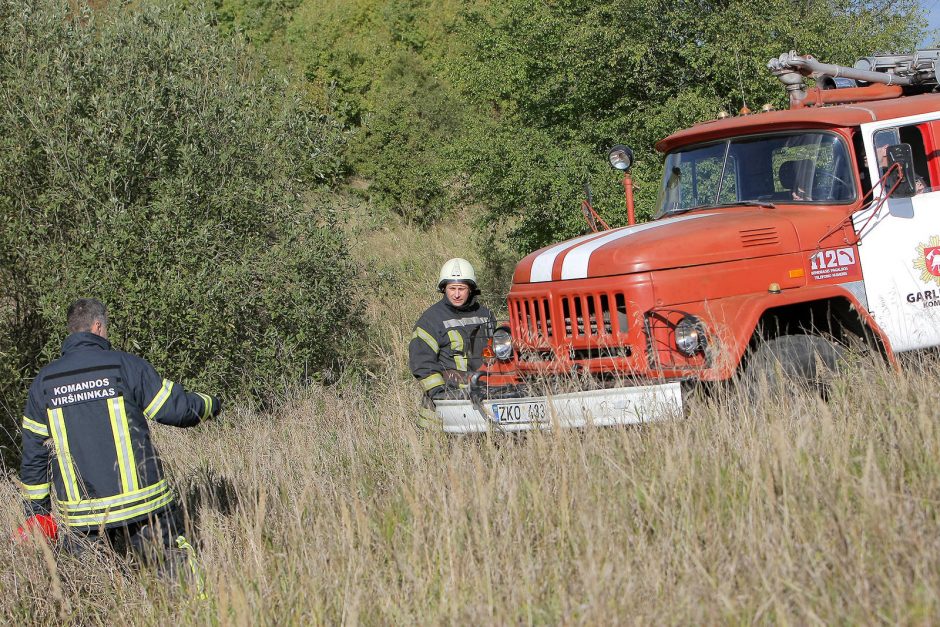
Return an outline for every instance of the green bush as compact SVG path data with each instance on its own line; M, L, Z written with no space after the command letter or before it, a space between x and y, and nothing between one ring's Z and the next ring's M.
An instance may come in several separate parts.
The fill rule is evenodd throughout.
M356 310L348 277L353 276L344 241L328 209L303 200L305 191L336 176L345 137L337 123L313 110L280 79L267 71L237 42L223 40L204 14L167 7L124 8L105 14L71 12L67 3L50 0L8 0L0 5L0 351L0 398L9 429L18 418L27 378L56 354L64 333L64 308L75 297L95 295L111 306L113 344L149 358L163 374L227 397L263 398L280 384L310 377L333 363Z
M390 63L381 82L373 90L374 104L364 118L362 131L349 151L355 173L369 181L369 192L375 202L417 224L426 226L440 219L450 208L459 189L454 172L456 158L452 141L460 129L460 111L450 96L448 86L433 78L419 56L404 51Z
M451 28L458 12L457 3L422 0L347 0L337 3L324 3L318 0L215 0L215 15L221 30L242 32L274 59L289 68L312 102L334 101L336 117L355 131L344 172L354 178L358 189L382 209L392 211L417 224L426 226L438 220L454 205L461 188L454 164L454 138L460 129L466 104L459 101L451 85L440 77L440 67L453 42Z

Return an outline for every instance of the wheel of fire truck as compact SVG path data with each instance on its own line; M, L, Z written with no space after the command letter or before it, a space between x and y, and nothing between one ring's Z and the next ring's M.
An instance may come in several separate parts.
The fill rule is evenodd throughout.
M846 349L833 341L819 335L803 334L787 334L764 340L751 352L739 380L740 389L748 400L755 401L763 397L778 398L792 397L804 391L817 394L825 400L828 396L833 378L841 371L846 355Z

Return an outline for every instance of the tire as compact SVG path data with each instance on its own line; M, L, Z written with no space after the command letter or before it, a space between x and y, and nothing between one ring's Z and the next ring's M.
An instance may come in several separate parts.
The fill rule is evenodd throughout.
M796 390L809 391L827 399L832 378L841 371L846 353L844 348L823 337L814 335L782 335L762 343L750 355L739 384L743 386L745 394L752 400L757 400L765 390L773 397L792 396Z

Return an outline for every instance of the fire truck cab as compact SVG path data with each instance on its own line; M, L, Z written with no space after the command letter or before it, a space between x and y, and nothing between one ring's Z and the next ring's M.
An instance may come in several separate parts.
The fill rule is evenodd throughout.
M847 346L864 345L892 360L896 353L940 345L940 164L940 93L935 93L938 49L913 54L865 58L852 68L828 65L792 52L771 61L769 67L787 87L791 108L708 121L670 135L655 146L664 154L663 176L652 221L592 233L537 250L518 262L508 299L510 324L495 335L490 363L472 380L470 398L435 404L446 432L458 432L640 423L680 414L689 388L729 381L775 359L786 371L812 378L818 365L834 367ZM805 77L816 79L815 88L806 88Z

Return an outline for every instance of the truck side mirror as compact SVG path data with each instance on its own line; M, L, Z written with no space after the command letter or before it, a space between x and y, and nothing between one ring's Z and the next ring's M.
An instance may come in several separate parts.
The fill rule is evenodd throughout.
M897 197L912 197L915 193L915 173L913 165L913 158L911 145L904 143L887 146L887 156L889 169L895 164L899 164L902 176L899 182L897 174L892 173L885 182L888 190L898 183L893 195Z

